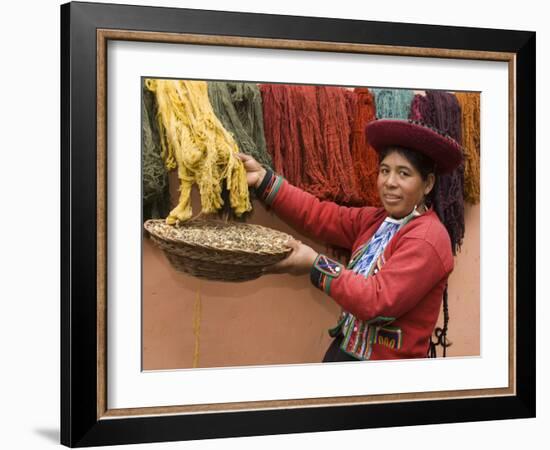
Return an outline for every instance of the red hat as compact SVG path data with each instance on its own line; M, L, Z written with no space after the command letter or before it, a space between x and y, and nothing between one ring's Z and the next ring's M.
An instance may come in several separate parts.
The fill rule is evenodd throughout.
M447 173L452 171L460 165L463 159L463 150L459 143L449 136L419 121L392 119L378 119L367 124L366 129L366 137L370 144L379 152L388 147L397 146L417 151L431 158L435 162L437 173Z

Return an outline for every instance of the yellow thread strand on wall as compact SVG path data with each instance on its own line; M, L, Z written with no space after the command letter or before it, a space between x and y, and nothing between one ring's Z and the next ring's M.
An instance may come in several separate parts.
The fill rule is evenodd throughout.
M201 287L200 280L197 289L194 307L193 320L193 331L195 339L194 353L193 360L193 368L197 368L199 363L200 349L200 337L201 315L202 311L201 298L201 293L200 291Z
M455 95L461 108L462 114L462 141L465 153L464 194L465 201L474 204L479 203L480 199L480 93L456 93Z
M245 169L241 161L232 155L239 151L236 143L232 136L223 126L214 113L208 98L207 82L194 81L148 79L145 82L147 88L155 93L157 99L159 132L161 136L161 154L168 169L172 169L177 166L180 183L180 192L179 203L170 213L166 220L169 225L185 221L192 217L192 208L190 198L191 188L194 183L198 185L203 213L214 213L222 207L222 184L225 180L231 206L238 217L251 209Z

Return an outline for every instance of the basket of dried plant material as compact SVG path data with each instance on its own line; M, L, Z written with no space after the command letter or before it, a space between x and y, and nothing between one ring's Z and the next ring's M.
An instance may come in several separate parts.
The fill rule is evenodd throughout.
M148 231L153 242L160 247L173 267L177 270L197 277L220 281L246 281L260 277L264 268L280 261L289 255L291 249L285 244L293 238L285 233L259 225L240 222L216 220L193 219L176 225L168 225L165 220L152 219L145 222L144 227Z

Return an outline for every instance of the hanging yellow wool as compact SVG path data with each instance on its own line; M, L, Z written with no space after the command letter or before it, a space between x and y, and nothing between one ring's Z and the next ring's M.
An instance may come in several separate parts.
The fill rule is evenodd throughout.
M237 216L241 216L245 212L251 210L245 169L241 161L233 155L239 151L236 143L232 136L223 126L214 113L208 98L207 82L195 81L148 79L145 82L147 88L156 94L158 109L158 125L161 143L162 156L168 169L172 169L177 166L180 183L180 192L179 203L170 213L166 220L169 225L185 221L192 217L192 209L190 197L192 184L197 183L200 193L202 212L211 213L218 211L223 206L222 191L222 183L225 181L229 196L230 204Z
M464 197L466 201L472 204L477 204L480 200L480 93L472 93L456 92L455 96L461 108L462 114L462 143L464 150L465 167L464 178Z

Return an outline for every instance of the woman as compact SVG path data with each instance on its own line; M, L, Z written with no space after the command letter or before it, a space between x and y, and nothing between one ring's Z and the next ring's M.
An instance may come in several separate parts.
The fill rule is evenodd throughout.
M453 171L462 161L462 148L452 139L418 122L387 119L370 122L365 133L370 143L379 153L380 164L377 185L383 208L364 207L358 208L343 207L331 202L322 202L313 196L291 185L275 173L266 170L250 156L239 154L246 168L248 185L255 187L259 198L283 220L297 229L323 242L352 250L352 257L347 267L297 241L289 242L293 250L289 257L270 268L269 272L309 275L313 285L322 290L342 307L341 319L329 332L334 339L323 361L368 360L427 357L431 336L437 321L448 277L454 267L449 235L435 213L430 197L438 174Z

